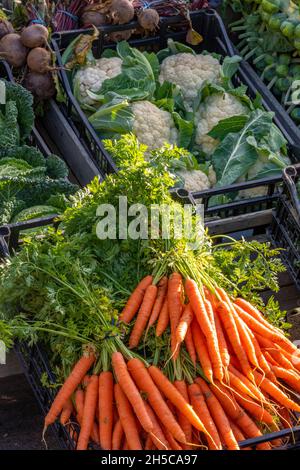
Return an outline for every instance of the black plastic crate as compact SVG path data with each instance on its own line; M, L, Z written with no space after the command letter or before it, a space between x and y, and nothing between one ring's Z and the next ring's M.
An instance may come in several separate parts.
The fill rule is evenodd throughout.
M67 72L62 65L62 54L73 39L82 31L78 30L53 35L52 45L57 57L57 64L60 68L58 74L66 99L66 104L61 104L61 109L69 123L89 152L91 158L102 173L106 173L117 171L117 167L108 153L104 148L100 139L80 107L71 90ZM194 29L202 34L204 41L194 49L198 52L205 50L218 53L224 56L231 56L235 54L234 48L227 34L226 29L219 15L212 9L191 13ZM154 37L128 40L131 46L142 47L150 51L157 51L167 46L167 39L172 38L178 41L185 42L186 31L184 22L181 17L174 17L163 20L158 34ZM133 29L136 23L131 23L123 26L109 26L101 28L101 35L93 44L93 53L98 59L106 47L115 48L115 44L105 42L110 32ZM260 90L256 83L240 66L234 80L236 85L245 84L248 88L248 95L253 99ZM281 121L275 116L274 121L288 141L292 163L300 161L300 150L294 145L294 141L286 130ZM265 186L268 194L274 193L274 184L280 182L281 178L274 178L244 183L242 189ZM207 201L214 195L231 192L225 188L207 190L203 195ZM248 197L249 205L244 201L239 206L239 212L244 207L246 213L250 206L254 207L253 202ZM262 104L267 111L273 110L262 95ZM230 211L235 207L230 204ZM92 32L87 29L86 34ZM223 208L228 207L224 203Z
M284 248L282 255L284 261L292 275L299 289L300 289L300 202L297 184L300 180L300 165L294 165L286 168L283 173L283 190L278 201L277 208L271 230L272 239L277 246Z

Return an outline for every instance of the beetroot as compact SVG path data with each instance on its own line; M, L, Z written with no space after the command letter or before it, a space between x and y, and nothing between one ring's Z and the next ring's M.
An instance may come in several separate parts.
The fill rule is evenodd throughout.
M30 48L42 47L46 45L48 38L49 34L47 28L44 26L40 24L33 24L23 29L21 36L22 43L27 47Z
M18 68L23 66L26 62L27 51L26 47L22 44L21 39L19 34L13 33L9 33L2 37L0 41L0 57L4 58L12 67Z
M31 71L43 74L49 72L51 69L51 53L47 50L44 48L39 47L32 49L29 53L27 57L27 64Z
M12 33L14 33L14 29L11 23L8 21L4 19L0 19L0 39L6 35Z
M146 9L141 11L141 12L138 16L138 22L141 27L146 31L152 32L156 30L158 27L160 18L159 15L156 10L152 9Z
M56 93L54 82L51 73L44 74L32 72L29 72L25 77L23 84L24 87L31 92L40 100L46 100L52 98Z
M110 4L109 5L108 11L108 15L110 19L113 24L125 24L131 21L134 17L134 8L132 4L129 0L112 0Z
M90 10L86 10L82 15L81 18L81 22L83 26L83 27L91 25L93 25L97 27L107 23L106 15L103 14L97 11Z

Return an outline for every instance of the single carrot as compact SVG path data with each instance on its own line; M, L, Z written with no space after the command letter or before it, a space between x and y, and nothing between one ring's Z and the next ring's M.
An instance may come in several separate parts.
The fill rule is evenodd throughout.
M254 306L250 303L244 299L240 298L236 298L233 303L245 311L254 318L265 325L265 326L271 330L282 333L280 331L280 330L270 323L268 321L262 313Z
M264 396L256 386L232 365L230 365L228 369L229 373L230 384L234 386L243 394L247 395L247 394L253 398L259 400L257 401L265 402Z
M278 365L288 369L293 369L293 367L291 363L284 355L281 351L281 349L279 346L268 339L258 334L255 335L261 347L267 350L271 356L278 364Z
M168 287L167 300L168 298L168 309L170 321L171 331L171 347L172 357L175 361L179 353L176 349L176 330L181 316L182 310L182 288L183 290L182 281L182 277L178 272L173 272L169 278Z
M208 446L210 450L221 450L222 446L218 431L216 427L213 419L207 406L203 395L200 386L195 383L190 385L189 385L188 389L191 403L194 409L203 423L209 434L207 437Z
M159 282L157 286L158 290L157 291L157 295L149 320L148 324L148 328L154 325L154 324L158 318L163 305L167 294L168 284L168 279L165 275Z
M230 393L224 386L217 382L215 384L211 384L210 387L212 389L218 400L221 404L227 416L235 422L246 436L248 438L255 438L263 435L262 433L253 421L238 404L235 399ZM261 450L270 450L271 448L270 443L263 443L265 444L260 444L258 448Z
M113 398L114 392L113 387L114 383L113 378L113 374L109 371L103 371L99 376L99 401L98 399L99 407L98 416L100 445L103 450L111 450L112 446L113 416Z
M233 388L232 392L233 391L236 400L242 407L244 409L254 418L258 421L267 424L271 425L275 425L274 419L270 413L250 398L244 398L240 393L236 393L235 389Z
M140 440L135 418L132 407L131 407L130 403L122 389L120 384L116 383L114 387L115 398L120 419L123 430L125 434L129 449L132 450L142 450L142 446Z
M140 340L146 327L152 309L157 296L157 286L152 284L147 287L147 288L141 305L130 336L129 341L129 347L132 349L138 346Z
M177 409L187 417L192 425L197 429L207 434L208 433L200 419L191 406L183 397L178 391L175 387L159 369L155 366L149 366L149 372L152 378L156 385L163 394L175 405Z
M192 428L191 424L184 414L183 414L178 410L177 414L178 420L178 422L185 435L185 442L187 443L191 443L192 441ZM190 404L188 390L186 382L183 380L175 380L174 385L176 388L181 394L188 404L189 402ZM192 450L191 446L187 444L184 444L183 447L184 450Z
M257 384L274 399L279 403L284 406L294 411L300 412L300 406L288 397L285 393L280 390L278 386L271 382L268 378L264 377L259 373L257 371L253 371L255 378Z
M244 435L238 426L233 421L229 419L230 425L233 433L238 443L239 444L245 440L245 436ZM249 447L242 447L241 450L251 450L251 448Z
M151 435L152 440L156 447L160 450L168 450L168 442L164 435L164 434L160 425L152 409L149 404L145 402L146 409L150 418L152 422L153 428Z
M188 329L193 319L194 314L193 313L190 303L189 302L186 306L185 304L184 310L181 317L176 330L176 340L177 344L181 344L184 340Z
M153 277L149 275L140 281L140 282L130 296L123 310L120 315L120 321L125 323L129 323L133 318L137 312L139 308L142 303L147 287L152 283Z
M228 368L230 361L230 355L228 349L227 343L225 338L223 330L222 325L216 311L214 311L214 319L215 323L216 331L219 347L221 357L223 366L224 366L225 370Z
M280 345L284 349L288 352L292 353L297 351L297 347L292 343L285 337L280 333L274 330L268 329L264 324L260 322L250 315L245 311L236 305L236 309L238 314L249 327L256 333Z
M281 367L273 366L272 365L272 369L276 376L278 378L282 379L289 385L297 392L300 393L300 376L295 372L291 370L287 370Z
M209 355L207 346L207 342L200 328L198 323L194 320L191 327L192 331L193 340L198 358L204 373L205 377L211 382L213 382L213 373L212 364Z
M73 410L73 404L71 398L69 398L65 403L62 410L60 418L60 422L62 425L66 425L66 424L69 420L72 414Z
M288 408L281 406L280 406L278 410L278 416L280 417L280 421L282 426L284 429L290 427L292 427L293 423L292 424L291 414L290 410Z
M240 450L231 428L227 417L220 403L210 389L204 380L200 378L197 379L197 384L200 385L201 390L205 398L206 403L215 424L218 430L220 437L222 436L228 449L231 450Z
M53 423L56 419L60 413L65 403L71 396L81 382L83 378L94 362L95 360L95 354L90 354L86 355L83 355L76 364L56 396L52 404L50 409L45 418L44 425L44 433L49 425Z
M143 427L147 433L152 433L152 423L146 411L144 403L138 390L128 371L123 355L119 352L114 352L112 355L112 364L117 380L132 406L138 419Z
M164 425L179 442L185 442L185 435L166 403L161 393L155 384L149 372L141 360L137 358L130 359L127 365L130 373L135 383L141 392L145 393L151 406Z
M161 310L159 314L158 321L156 327L156 336L158 337L162 335L166 329L169 323L168 301L167 299L167 297L164 302Z
M194 366L196 366L196 361L197 357L196 356L196 352L192 335L192 331L191 328L192 327L188 328L185 339L185 343L186 349Z
M75 407L77 415L77 419L79 416L79 420L78 419L79 425L80 423L80 419L82 418L84 405L84 391L81 389L77 389L75 393L74 399L75 403Z
M120 419L119 418L114 427L114 428L112 436L112 450L120 450L121 446L122 438L124 433Z
M213 313L211 304L203 298L198 288L197 283L193 280L188 278L185 283L185 289L193 310L194 314L203 333L206 339L206 344L211 363L216 375L216 379L222 380L223 376L222 361L219 349L218 341L215 328L213 321ZM208 313L207 308L211 309L210 313ZM195 347L197 347L194 339Z
M259 362L256 353L254 345L249 333L246 327L247 326L243 321L238 315L233 308L232 312L233 312L238 332L243 346L246 352L249 362L255 367L259 368Z
M168 429L162 426L163 431L167 440L169 445L169 449L174 450L183 450L183 449L180 444L176 441L171 433L170 433Z
M144 447L144 450L153 450L153 442L150 434L148 434Z
M80 431L77 446L77 450L86 450L88 446L90 436L92 431L95 418L96 407L98 398L98 375L92 375L89 384L88 383L86 394Z
M230 305L223 301L221 301L217 311L224 327L227 333L227 336L238 359L241 365L241 367L245 375L252 381L254 381L254 379L250 365L248 361L248 358L241 341L233 314Z
M259 364L259 368L268 376L270 376L271 379L273 376L271 369L264 355L256 338L254 334L246 324L244 322L244 326L248 333L253 344L255 351L256 356Z

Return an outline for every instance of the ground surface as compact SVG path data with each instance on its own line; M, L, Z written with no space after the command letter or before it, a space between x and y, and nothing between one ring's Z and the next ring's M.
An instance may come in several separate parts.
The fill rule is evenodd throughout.
M41 434L43 426L43 418L35 398L23 374L16 375L0 378L0 450L18 450L22 449L29 450L42 450L46 448L41 441ZM55 438L50 431L47 434L47 444L50 449L59 449Z

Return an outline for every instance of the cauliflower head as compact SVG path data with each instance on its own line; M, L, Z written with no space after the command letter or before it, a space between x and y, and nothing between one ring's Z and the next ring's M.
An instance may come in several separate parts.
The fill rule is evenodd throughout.
M102 85L105 80L113 78L121 73L122 69L122 59L115 57L111 58L104 58L98 59L94 65L90 65L80 69L75 75L74 79L74 83L77 82L79 86L79 97L80 101L84 104L93 104L93 100L88 96L87 91L88 90L95 93L99 91Z
M185 189L190 192L196 192L205 190L210 188L211 186L208 176L203 172L200 170L186 170L182 169L182 170L175 171L177 175L184 180L184 189Z
M134 115L133 132L141 143L147 145L150 150L162 147L166 143L174 144L177 142L178 134L172 115L168 112L159 108L150 102L148 101L139 101L132 104L132 110Z
M222 120L234 116L244 114L249 114L248 108L241 103L235 96L227 93L216 93L206 98L195 115L195 123L197 127L196 132L196 137L195 139L196 143L202 147L203 151L209 155L213 153L218 144L218 140L214 139L206 134Z
M188 53L179 53L179 54L168 57L162 61L159 78L160 84L167 80L181 88L185 103L189 109L191 108L194 100L196 99L198 91L204 81L207 80L210 82L217 82L220 77L221 66L218 60L211 56L202 54L196 55Z

